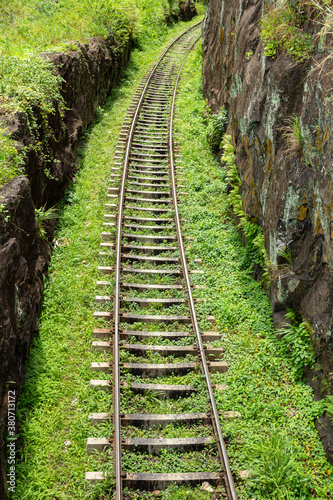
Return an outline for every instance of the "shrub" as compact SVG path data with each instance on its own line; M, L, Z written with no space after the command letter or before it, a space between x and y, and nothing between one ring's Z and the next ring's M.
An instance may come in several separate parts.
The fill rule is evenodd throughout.
M305 19L304 12L304 8L305 2L294 0L282 0L277 2L273 9L264 16L261 22L261 31L260 35L265 45L265 55L268 57L275 57L279 51L286 51L290 57L297 62L301 63L309 59L314 48L312 41L311 36L304 32L301 26Z
M22 169L23 155L19 154L15 146L15 142L5 135L5 130L0 131L0 187L6 183L11 179L16 176L22 174Z
M213 152L217 152L220 146L223 134L224 134L227 128L228 122L228 113L223 106L217 114L213 114L208 124L207 131L207 139L210 146Z
M292 368L297 378L301 377L303 373L303 367L308 365L311 366L314 364L316 357L314 349L311 341L310 332L310 325L306 322L299 322L296 313L290 309L289 309L286 317L291 320L291 324L287 324L279 330L281 336L280 340L276 340L276 344L282 355L288 355L288 356L292 363Z

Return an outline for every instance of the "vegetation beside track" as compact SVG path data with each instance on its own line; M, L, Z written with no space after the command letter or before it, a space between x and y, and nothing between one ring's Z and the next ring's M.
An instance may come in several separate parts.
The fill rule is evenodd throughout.
M215 315L230 368L226 374L213 374L212 381L216 384L229 386L226 391L215 389L219 410L224 411L232 410L241 412L242 420L222 420L222 430L226 439L232 469L237 479L239 498L256 500L330 498L333 490L333 470L326 457L314 425L314 419L323 412L322 403L313 401L312 390L297 378L298 374L293 368L293 358L281 354L273 324L270 304L260 284L251 277L249 254L244 247L233 222L227 192L226 170L218 164L214 156L209 151L205 122L203 118L204 102L201 91L201 58L199 48L197 53L191 55L182 77L177 104L177 138L182 145L184 176L179 175L179 182L186 185L187 196L181 200L181 215L185 220L184 235L195 237L188 250L188 260L199 258L203 259L204 278L200 278L200 284L206 284L208 289L201 292L203 297L209 298L209 313ZM240 479L239 470L250 470L249 478Z

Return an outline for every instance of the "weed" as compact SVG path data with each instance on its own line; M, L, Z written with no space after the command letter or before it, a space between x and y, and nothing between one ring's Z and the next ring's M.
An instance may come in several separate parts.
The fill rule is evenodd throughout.
M278 253L279 256L282 257L289 266L291 269L292 267L292 256L290 251L282 250L281 249Z
M333 70L327 70L331 64L333 55L332 48L333 19L333 9L332 2L325 0L311 0L311 4L315 8L317 13L316 20L321 27L317 36L317 37L321 42L323 47L327 50L327 54L320 61L315 63L313 70L312 70L329 77L332 82L333 82ZM332 84L327 93L330 94L332 90L333 83Z
M326 402L324 399L324 407L326 411L330 417L332 423L333 425L333 396L331 395L326 397Z
M286 150L288 155L292 155L296 153L302 155L303 149L303 140L301 122L299 116L295 116L287 119L286 124L283 128L283 135L286 141L287 146Z
M311 36L304 32L301 26L304 20L304 10L305 2L286 0L281 0L276 2L272 10L267 13L263 18L261 22L261 31L260 35L265 45L265 56L275 58L279 51L286 51L290 57L299 63L306 61L311 55L314 49L312 42Z
M251 471L250 482L255 493L265 491L265 496L269 494L271 499L301 498L305 492L303 486L305 480L299 472L296 459L298 451L291 439L284 432L279 432L274 428L267 432L267 436L261 441L254 442L252 449L254 457L253 462L253 470Z
M147 402L152 403L156 405L159 405L160 403L160 398L163 398L165 395L166 394L162 391L155 391L148 390L145 394L145 400L146 398Z
M54 220L57 218L57 213L55 207L52 207L48 209L47 210L45 205L44 207L38 208L40 209L35 208L35 214L37 225L37 233L42 239L47 240L47 234L46 227L45 225L47 221Z
M296 377L301 377L304 365L308 365L311 367L314 363L316 358L310 335L310 325L306 322L298 322L296 313L289 309L286 317L291 320L291 325L287 324L278 331L281 336L281 340L279 342L281 346L281 351L289 356L291 360L293 369Z
M23 155L19 153L15 146L15 142L5 135L6 131L2 129L0 132L0 187L6 183L12 178L22 173Z
M8 206L4 203L0 203L0 214L2 214L4 222L8 222L10 217L8 209L6 207ZM3 197L0 196L0 201Z
M317 37L321 39L324 44L326 44L330 37L333 31L333 10L332 3L327 0L311 0L311 5L318 11L317 17L321 26L321 28L317 36ZM332 58L331 54L329 57Z
M220 146L223 134L224 134L227 128L228 122L228 113L223 106L220 111L216 114L212 115L207 127L207 138L211 148L213 152L217 152Z

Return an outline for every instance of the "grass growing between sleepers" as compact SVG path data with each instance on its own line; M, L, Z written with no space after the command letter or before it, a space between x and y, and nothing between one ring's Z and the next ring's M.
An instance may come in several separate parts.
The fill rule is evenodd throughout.
M103 470L105 456L86 456L86 439L91 436L100 437L112 434L112 424L104 424L93 430L89 422L88 415L93 412L107 412L112 410L111 393L89 389L89 381L93 378L111 378L111 374L93 374L90 369L91 362L111 360L107 355L90 352L94 328L106 326L102 321L95 320L92 313L99 309L95 302L95 295L110 294L112 290L96 289L96 281L110 279L98 272L97 265L110 264L99 257L102 227L112 162L115 149L124 118L138 84L150 65L156 61L163 47L168 45L173 37L189 27L189 23L180 23L165 32L164 38L152 39L149 49L133 51L129 68L120 86L113 91L105 106L97 110L95 126L86 133L78 161L77 181L61 210L60 218L54 240L54 248L48 281L44 295L43 311L40 321L40 331L33 344L28 364L24 386L19 401L20 433L24 441L21 459L17 466L17 488L12 498L19 500L54 500L103 499L112 498L110 481L100 486L87 487L84 480L86 471ZM100 310L106 310L108 306L100 305Z
M313 401L312 390L297 378L290 358L280 356L274 331L270 304L260 284L253 280L249 268L249 252L244 248L231 216L227 192L226 171L218 163L210 151L206 128L202 114L204 103L201 88L201 58L199 48L196 53L192 53L184 70L177 102L176 139L182 143L182 159L178 162L186 169L177 171L179 183L186 185L187 195L182 198L180 205L181 217L185 218L184 235L195 237L187 250L187 258L202 258L205 274L199 283L208 286L204 296L210 299L211 314L215 315L229 369L226 374L212 374L212 383L227 385L227 390L214 389L219 411L233 410L241 413L242 420L221 420L222 431L225 437L239 496L243 500L254 499L258 500L285 499L291 500L324 499L333 498L333 467L328 463L314 424L314 418L323 412L321 404ZM249 471L248 477L242 480L240 471Z

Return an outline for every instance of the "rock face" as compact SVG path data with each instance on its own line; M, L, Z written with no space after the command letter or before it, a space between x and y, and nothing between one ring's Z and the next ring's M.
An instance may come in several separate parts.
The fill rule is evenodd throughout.
M319 51L317 46L312 60L298 65L284 53L279 53L275 59L267 58L259 35L261 18L273 2L265 0L210 0L203 31L204 66L203 71L203 91L214 113L224 105L230 115L228 132L232 134L242 183L241 188L245 213L263 227L267 252L272 265L271 301L276 315L289 307L300 312L303 318L309 322L313 330L312 338L320 363L329 382L333 388L333 252L332 135L332 103L328 97L333 85L328 73L333 70L332 60L326 62L325 71L318 71L318 65L328 54ZM286 124L296 116L300 119L301 143L288 144ZM292 265L278 254L283 250L292 257Z
M180 0L179 4L180 10L180 17L182 21L190 21L193 17L197 15L197 12L196 7L193 1L194 0Z
M1 203L6 206L0 214L0 366L0 443L1 455L0 498L6 499L5 450L3 441L7 412L7 402L8 390L14 390L17 397L23 374L23 366L28 356L32 338L38 329L38 316L40 311L43 286L43 277L49 263L50 252L49 247L46 243L41 241L37 235L34 205L32 200L29 181L24 175L12 180L0 190Z
M86 44L77 44L77 50L66 53L43 54L48 59L55 65L56 71L63 79L62 92L66 109L63 116L58 112L48 118L50 130L46 136L41 135L40 139L42 143L45 154L51 157L51 162L45 165L42 155L33 150L28 153L25 169L30 182L33 200L36 206L53 205L63 196L64 191L69 185L74 175L75 156L81 136L86 128L94 119L94 109L98 106L103 104L111 89L117 85L129 61L131 46L130 37L126 45L118 51L112 39L105 41L101 39L94 39ZM27 119L24 113L18 113L11 118L9 126L12 135L22 144L26 146L32 142L27 125ZM36 117L40 113L36 108Z

